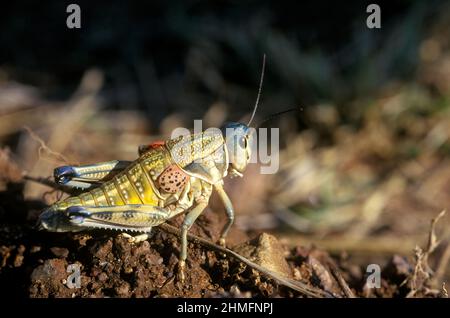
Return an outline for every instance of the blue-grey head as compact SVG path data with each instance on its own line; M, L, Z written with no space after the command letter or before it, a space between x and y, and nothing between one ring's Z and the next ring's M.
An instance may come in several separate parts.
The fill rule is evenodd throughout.
M242 123L234 122L230 122L223 126L222 130L228 154L229 164L228 172L233 176L242 176L243 173L250 160L252 152L253 134L255 130Z

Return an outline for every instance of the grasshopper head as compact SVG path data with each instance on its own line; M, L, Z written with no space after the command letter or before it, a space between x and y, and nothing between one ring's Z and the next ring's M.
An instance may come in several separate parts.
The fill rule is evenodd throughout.
M250 160L251 156L251 148L253 136L252 131L247 125L240 123L233 122L231 123L227 123L222 129L228 153L229 159L229 171L232 176L242 176L242 174Z

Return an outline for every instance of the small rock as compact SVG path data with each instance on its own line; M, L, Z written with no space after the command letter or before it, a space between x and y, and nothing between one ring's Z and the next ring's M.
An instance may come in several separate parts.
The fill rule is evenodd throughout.
M147 241L143 241L143 242L139 244L136 248L132 250L132 255L135 256L145 255L150 253L150 243Z
M406 276L410 274L413 268L412 267L404 257L398 255L394 255L392 260L392 264L394 265L398 275L404 275Z
M69 254L69 250L66 248L57 247L54 247L50 248L50 250L53 254L55 256L59 258L67 258L67 257Z
M74 239L77 241L80 246L86 246L87 241L93 238L91 237L93 236L86 234L76 234L75 236L74 234Z
M389 277L394 280L399 282L404 280L413 270L413 268L405 258L399 255L394 255L384 268L382 274L383 277Z
M99 259L102 260L106 259L109 254L111 254L113 244L112 240L107 240L109 241L96 243L93 247L91 251L92 254Z
M292 277L292 272L284 256L284 249L280 242L273 236L266 233L263 233L254 239L239 245L233 248L234 251L247 258L259 265L287 277Z
M41 246L32 246L30 249L30 253L36 253L40 251L41 251Z
M18 267L22 266L24 258L24 256L22 255L16 255L15 259L14 260L14 264L13 262L14 267Z
M133 268L131 266L127 265L125 265L124 268L124 272L127 274L129 274L133 272Z
M11 254L11 250L9 247L5 246L0 246L0 257L1 261L0 268L5 267L7 263L7 261Z
M128 296L129 298L129 293L130 287L128 283L124 282L121 285L115 288L115 292L116 292L118 296L126 297Z
M102 282L106 282L104 281L108 280L108 275L104 272L100 273L98 276L98 280Z
M48 280L55 281L61 281L66 278L67 274L66 272L67 264L66 262L58 259L51 259L45 261L43 265L41 265L34 269L31 275L31 281L44 281Z
M24 258L24 255L23 255L26 249L24 245L20 245L17 249L17 254L14 259L13 265L14 267L18 267L22 266Z

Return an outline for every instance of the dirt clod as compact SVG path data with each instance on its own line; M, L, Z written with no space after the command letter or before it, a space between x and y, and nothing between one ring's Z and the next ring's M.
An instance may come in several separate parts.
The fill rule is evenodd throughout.
M54 255L55 256L59 258L66 258L68 256L69 252L70 251L66 248L54 247L53 246L50 250Z
M292 277L292 271L287 262L284 255L284 248L276 238L276 237L263 232L259 236L252 240L244 243L235 247L234 250L240 254L248 258L257 264L267 268L273 271L288 277Z

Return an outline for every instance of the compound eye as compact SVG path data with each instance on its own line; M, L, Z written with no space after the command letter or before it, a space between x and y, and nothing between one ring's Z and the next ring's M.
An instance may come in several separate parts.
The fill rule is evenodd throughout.
M247 146L247 139L244 137L240 137L239 140L239 146L242 148L246 148Z

